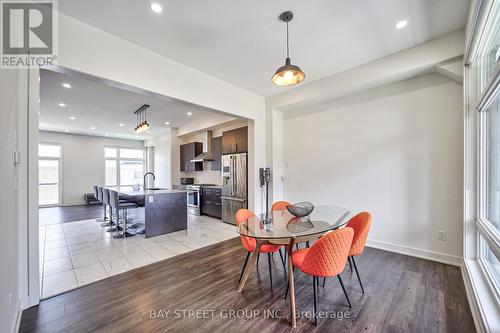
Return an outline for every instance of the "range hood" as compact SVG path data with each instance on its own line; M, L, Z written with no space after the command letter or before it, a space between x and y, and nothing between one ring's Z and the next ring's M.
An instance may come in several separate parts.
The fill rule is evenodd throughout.
M212 131L203 131L203 137L202 141L203 145L203 152L195 157L189 162L198 162L213 161L213 159L211 155L211 150L210 148L212 136Z

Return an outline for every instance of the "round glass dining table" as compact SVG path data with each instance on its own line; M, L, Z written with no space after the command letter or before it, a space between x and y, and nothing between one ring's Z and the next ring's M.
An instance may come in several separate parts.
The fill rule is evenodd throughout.
M309 216L300 218L294 216L287 210L270 212L266 214L257 215L239 223L237 227L238 233L242 236L254 238L257 244L244 271L241 281L238 288L238 292L242 291L254 266L257 256L259 255L261 246L266 244L285 245L288 253L288 279L290 295L290 310L292 327L296 327L295 299L294 288L293 266L291 257L294 244L304 242L318 238L325 233L331 230L337 229L346 225L353 215L350 211L344 208L333 206L316 206L313 211Z

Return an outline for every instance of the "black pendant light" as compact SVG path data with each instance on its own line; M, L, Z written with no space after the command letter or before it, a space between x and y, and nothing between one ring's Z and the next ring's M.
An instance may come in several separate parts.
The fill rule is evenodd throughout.
M289 11L285 11L279 16L280 20L286 23L286 56L285 65L277 69L275 73L272 78L272 82L277 85L281 86L285 86L294 85L299 83L303 81L305 77L305 73L297 66L291 64L290 56L289 39L289 23L293 18L293 12Z
M135 132L139 134L147 130L150 126L146 119L146 109L149 108L149 105L145 104L138 109L134 112L136 115L137 125L134 130Z

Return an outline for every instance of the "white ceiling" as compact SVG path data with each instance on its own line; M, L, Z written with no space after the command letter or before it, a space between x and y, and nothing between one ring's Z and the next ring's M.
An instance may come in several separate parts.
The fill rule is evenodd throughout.
M152 96L129 91L106 84L97 79L88 78L76 73L64 74L41 69L40 116L40 130L46 130L82 134L144 140L149 137L166 133L169 127L184 128L201 128L234 120L235 118L218 113L210 109L162 96ZM145 103L151 106L147 111L147 119L150 126L150 133L135 135L136 117L133 112ZM71 88L67 89L62 86L63 82L71 84ZM60 107L58 103L64 103L67 107ZM192 112L191 117L186 114ZM74 121L69 117L75 117ZM170 125L164 123L169 121Z
M277 18L284 10L292 10L295 15L290 27L292 63L299 65L306 74L306 83L399 51L464 27L469 6L469 0L309 0L216 0L212 1L188 0L179 1L167 0L154 0L163 6L162 14L155 14L149 9L150 0L66 0L58 2L60 11L94 26L192 67L263 96L267 96L289 89L272 85L270 79L275 70L284 63L285 25ZM395 30L396 23L403 19L408 21L407 27L401 30Z

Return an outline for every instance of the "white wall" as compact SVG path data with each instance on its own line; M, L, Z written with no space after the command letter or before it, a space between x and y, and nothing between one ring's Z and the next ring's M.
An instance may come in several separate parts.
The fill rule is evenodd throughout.
M83 204L84 202L82 194L92 192L92 185L104 185L104 146L109 145L126 147L141 148L144 146L142 141L127 140L102 137L81 135L43 131L40 131L39 138L40 142L45 142L58 143L62 145L62 205Z
M155 137L146 141L145 144L148 146L154 146L154 166L155 182L155 186L165 188L172 188L172 163L171 156L172 134L177 131L174 129L169 129L167 133Z
M18 249L19 243L18 198L18 191L15 184L17 175L16 168L14 164L15 132L17 125L17 116L21 112L18 98L20 93L20 72L15 70L0 70L0 90L2 94L0 100L0 107L2 118L0 125L0 183L2 187L0 194L0 204L2 232L0 238L0 251L3 255L0 266L0 332L10 332L15 319L19 297L19 272L18 267L20 260Z
M373 89L323 105L323 112L310 113L306 111L285 114L283 125L284 172L285 176L284 193L285 199L293 202L305 200L318 204L329 204L345 207L356 213L365 210L373 213L374 221L369 237L372 244L394 250L456 263L461 255L462 223L462 129L462 86L438 74L428 74L416 78ZM448 232L448 240L444 242L437 239L437 230Z
M277 182L281 177L280 154L282 145L281 136L273 133L276 129L279 133L280 121L278 110L284 113L291 111L303 109L311 110L321 108L323 103L371 89L404 80L433 71L443 69L440 65L454 59L460 58L463 53L464 43L464 31L460 30L449 34L367 63L311 82L305 82L293 88L266 98L266 164L273 167L273 181L270 196L274 201L282 199L282 182ZM272 156L277 153L278 157ZM453 79L457 79L455 74Z

